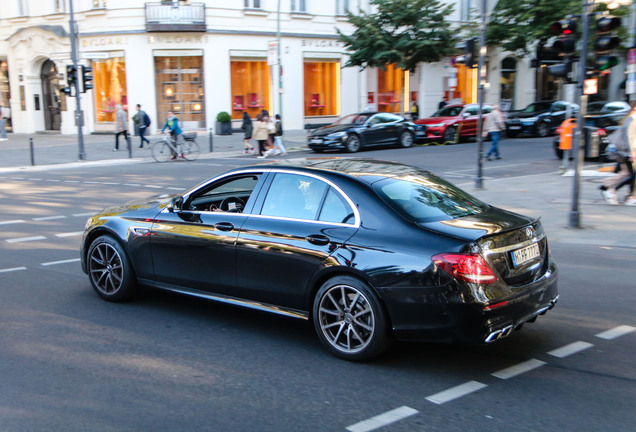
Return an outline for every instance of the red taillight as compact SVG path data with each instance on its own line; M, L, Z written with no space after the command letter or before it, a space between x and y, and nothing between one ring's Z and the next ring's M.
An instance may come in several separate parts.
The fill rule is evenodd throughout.
M484 309L486 311L495 309L499 307L505 306L508 302L509 301L504 301L497 303L489 305L490 306L485 306Z
M603 136L607 134L606 130L602 128L600 128L597 130L597 134L600 136Z
M467 282L481 284L488 284L493 283L498 279L491 268L481 255L468 253L443 253L432 256L432 261L441 269L452 276L460 280Z

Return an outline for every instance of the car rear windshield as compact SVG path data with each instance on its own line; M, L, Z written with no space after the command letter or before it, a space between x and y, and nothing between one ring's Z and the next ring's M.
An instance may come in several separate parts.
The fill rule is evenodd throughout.
M489 206L471 195L448 182L432 174L409 176L405 178L386 178L373 184L374 191L392 208L407 219L419 223L429 222L459 218L480 213L486 210Z

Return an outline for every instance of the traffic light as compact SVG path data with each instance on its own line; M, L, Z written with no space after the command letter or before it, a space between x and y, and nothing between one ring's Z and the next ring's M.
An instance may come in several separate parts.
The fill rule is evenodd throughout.
M73 65L68 65L66 66L66 70L67 82L69 87L74 87L77 79L77 70L75 66Z
M618 58L609 54L609 52L620 45L620 38L611 34L611 32L621 26L621 21L620 17L610 16L601 16L596 23L596 29L597 37L594 45L595 57L594 70L598 73L609 73L611 68L618 64Z
M550 27L550 32L559 38L553 43L552 48L563 61L558 64L550 65L546 68L548 74L559 77L564 77L569 80L570 75L572 71L572 57L576 50L576 30L577 24L575 19L567 18L553 23Z
M475 68L477 65L475 47L476 38L470 38L465 41L458 43L455 47L460 50L464 50L464 55L455 58L455 63L464 64L468 68Z
M63 87L62 89L61 87L61 92L69 96L71 95L71 87Z
M81 65L83 66L80 66L82 74L82 92L84 93L88 90L92 89L93 88L93 84L92 82L93 78L92 74L93 70L92 67Z

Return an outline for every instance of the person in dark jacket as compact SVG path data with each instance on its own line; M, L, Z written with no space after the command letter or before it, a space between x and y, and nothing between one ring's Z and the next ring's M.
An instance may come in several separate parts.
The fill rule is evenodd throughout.
M252 121L248 113L245 111L243 114L243 121L241 129L245 132L244 138L245 154L253 154L255 150L253 146L251 145L250 141L252 137L253 128Z
M171 110L168 114L166 122L161 130L162 134L167 128L169 130L172 137L177 146L183 142L182 131L179 126L178 122L178 118ZM183 155L177 155L171 148L173 154L172 159L176 159L179 156L183 157Z

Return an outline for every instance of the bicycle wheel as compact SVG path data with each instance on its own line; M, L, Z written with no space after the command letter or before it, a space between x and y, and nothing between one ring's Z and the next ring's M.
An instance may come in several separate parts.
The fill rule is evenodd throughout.
M186 160L191 161L196 160L199 156L200 150L197 142L193 140L188 140L183 143L183 155Z
M160 163L166 162L172 158L172 153L169 144L164 140L160 140L153 143L151 149L152 155L155 160Z

